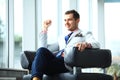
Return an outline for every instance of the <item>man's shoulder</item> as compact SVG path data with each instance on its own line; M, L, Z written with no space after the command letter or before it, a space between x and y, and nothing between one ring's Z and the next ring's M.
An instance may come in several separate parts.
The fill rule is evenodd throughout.
M79 30L79 32L78 30L75 36L79 36L82 37L88 35L92 35L92 32L88 30L84 31L83 30Z

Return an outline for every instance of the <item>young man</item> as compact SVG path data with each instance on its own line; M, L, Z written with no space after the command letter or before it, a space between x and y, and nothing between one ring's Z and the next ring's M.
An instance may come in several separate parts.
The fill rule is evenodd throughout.
M52 45L52 44L48 46L47 41L47 33L48 29L52 22L53 21L49 20L44 21L43 26L43 28L40 34L40 48L37 50L35 58L32 65L32 75L31 79L34 80L42 80L43 74L52 75L65 72L70 71L65 67L64 62L64 49L68 47L78 47L78 50L82 51L86 49L87 48L100 48L100 47L99 43L95 40L91 32L84 33L79 29L78 25L80 21L80 16L78 12L74 10L68 10L70 11L66 11L65 14L64 20L66 29L70 32L69 36L65 37L65 38L64 42L60 43L61 42L58 42ZM55 56L52 51L58 51L59 49L59 51ZM64 47L62 46L61 48L61 44L65 46ZM66 38L70 37L69 38L69 39ZM64 37L63 38L64 40Z

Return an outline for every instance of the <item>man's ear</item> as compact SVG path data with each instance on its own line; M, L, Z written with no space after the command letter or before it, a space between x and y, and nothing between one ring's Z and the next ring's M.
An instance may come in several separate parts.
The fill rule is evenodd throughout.
M77 19L76 22L79 23L80 21L80 19Z

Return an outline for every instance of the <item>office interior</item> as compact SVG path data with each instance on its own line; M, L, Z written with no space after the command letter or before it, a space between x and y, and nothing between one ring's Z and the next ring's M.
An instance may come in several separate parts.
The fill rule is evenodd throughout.
M119 32L120 20L120 0L0 0L0 68L15 69L22 69L20 62L20 56L21 52L26 50L35 51L39 48L39 42L40 44L39 38L39 34L42 27L42 22L47 19L51 19L52 20L52 24L49 29L48 33L48 43L52 43L57 40L58 36L66 32L64 29L64 12L68 10L73 9L77 10L80 14L80 19L79 28L86 31L92 31L94 36L96 40L100 42L101 46L101 49L110 49L112 53L112 65L113 63L117 67L116 71L118 71L118 75L120 76L120 44L120 36L119 38L120 30Z

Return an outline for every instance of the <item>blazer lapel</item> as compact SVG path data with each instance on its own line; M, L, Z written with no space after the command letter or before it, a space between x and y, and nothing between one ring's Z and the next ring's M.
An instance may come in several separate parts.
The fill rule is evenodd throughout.
M68 43L69 43L71 39L75 37L75 35L81 33L81 30L79 29L74 32L73 33L68 40L67 44Z

